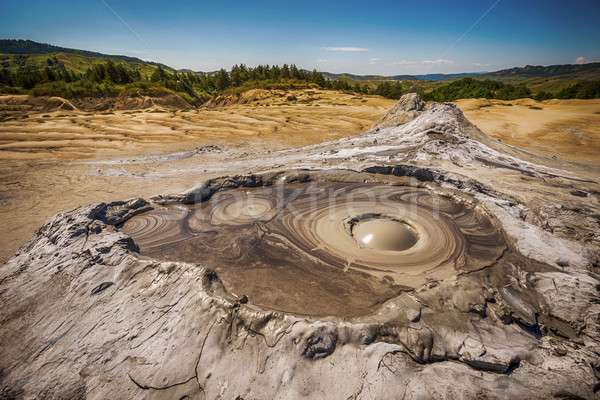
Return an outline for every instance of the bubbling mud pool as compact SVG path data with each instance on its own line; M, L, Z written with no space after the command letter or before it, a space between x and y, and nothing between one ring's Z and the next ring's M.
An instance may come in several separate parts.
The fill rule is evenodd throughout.
M274 309L302 315L333 315L352 317L368 314L380 304L404 291L412 289L429 281L448 278L460 271L474 270L493 264L506 250L504 236L483 213L461 201L421 188L380 184L313 183L241 188L216 193L208 199L193 205L178 204L158 208L129 219L121 229L135 240L142 255L162 260L193 262L215 269L227 290L239 297L247 295L251 303Z
M403 251L407 250L416 244L418 237L413 231L408 224L388 218L371 218L369 217L364 220L357 223L353 228L351 234L357 240L359 244L376 250L385 251Z

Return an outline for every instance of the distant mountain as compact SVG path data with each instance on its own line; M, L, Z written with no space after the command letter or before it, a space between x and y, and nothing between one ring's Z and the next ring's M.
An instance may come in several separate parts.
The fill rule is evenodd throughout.
M396 75L392 76L370 75L358 75L346 73L338 73L323 72L323 74L326 78L331 80L340 78L344 78L356 80L404 80L415 81L419 80L430 81L438 81L451 78L470 76L477 74L485 74L486 72L467 73L447 74L436 74L414 75Z
M334 79L343 78L357 80L390 80L390 78L388 77L377 75L358 75L346 73L339 73L322 72L323 76L327 79L334 80Z
M67 48L36 42L30 40L12 39L2 39L0 42L0 54L17 54L22 55L62 53L73 54L87 57L116 60L130 63L147 64L155 66L160 66L173 72L174 69L163 64L150 61L145 61L138 58L121 55L109 55L91 51Z
M413 75L394 75L396 76L392 76L388 77L388 79L395 80L409 80L413 81L416 80L420 80L422 79L417 76Z
M201 71L194 71L190 69L178 69L177 72L180 73L190 73L202 75L203 74L207 75L212 76L218 73L218 71L211 71L207 72Z
M346 73L336 73L324 72L323 74L326 78L331 79L346 78L356 80L387 80L430 81L453 80L465 77L471 77L479 80L490 79L507 83L515 83L527 81L536 78L572 80L600 80L600 62L579 65L570 64L546 66L532 66L518 67L492 72L459 73L453 74L431 74L409 75L379 76L381 75L358 75Z
M485 74L488 72L474 72L470 73L466 73L444 74L434 74L416 75L414 76L420 80L433 81L438 81L446 79L466 77L467 76L471 76L476 75Z
M600 62L595 63L581 64L571 64L544 66L534 66L528 65L524 67L518 67L477 75L472 77L476 79L490 79L508 83L512 83L521 82L535 78L569 79L572 80L600 80Z

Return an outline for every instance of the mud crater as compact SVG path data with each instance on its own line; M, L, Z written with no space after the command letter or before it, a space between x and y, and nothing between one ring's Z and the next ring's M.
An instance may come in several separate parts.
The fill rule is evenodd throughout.
M504 236L488 217L467 203L425 188L375 183L345 183L321 181L256 187L240 187L219 192L192 204L174 204L156 207L127 221L120 229L133 238L140 249L141 255L161 260L193 262L215 269L228 291L239 297L246 295L254 304L299 315L356 317L374 312L378 306L387 300L428 282L452 277L459 271L471 271L493 264L507 248Z

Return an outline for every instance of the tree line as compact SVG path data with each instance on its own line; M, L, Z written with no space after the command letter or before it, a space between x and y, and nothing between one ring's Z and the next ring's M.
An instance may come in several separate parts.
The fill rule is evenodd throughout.
M463 78L437 88L428 93L423 93L422 97L424 101L450 102L458 99L471 98L481 98L507 100L513 100L527 97L531 97L531 90L523 86L517 86L487 79L485 80L478 80L471 78Z
M589 99L600 98L600 81L583 81L572 84L568 87L563 89L554 95L545 91L541 91L534 95L534 99L539 101L553 99Z
M66 97L105 95L111 96L144 92L148 94L162 93L167 89L177 93L190 103L198 105L213 97L229 91L238 92L252 88L279 89L291 89L304 86L343 91L348 93L378 95L392 99L398 99L409 90L398 81L385 81L374 84L354 82L346 79L327 80L322 72L299 69L294 65L260 65L256 67L248 67L243 64L233 66L229 72L223 69L213 73L203 73L170 71L159 66L150 74L144 74L140 69L110 60L90 66L84 74L77 74L69 70L58 60L47 59L47 66L42 69L12 71L4 68L0 70L0 92L15 93L29 93L35 95L52 95ZM447 102L465 98L482 98L508 100L530 97L536 100L583 98L600 98L600 81L579 82L568 87L555 94L542 91L533 95L526 86L513 85L491 80L478 80L471 78L462 78L439 87L427 92L421 89L419 93L425 101Z
M131 68L122 63L116 63L111 60L90 66L84 74L76 74L66 69L64 64L48 59L48 65L41 69L22 69L11 71L5 68L0 70L0 92L19 93L23 89L33 94L63 95L67 94L78 95L108 95L120 92L117 87L126 85L130 88L138 87L145 90L155 90L161 87L171 90L181 95L187 100L196 104L229 90L234 89L257 87L268 87L274 84L282 84L290 86L312 84L324 89L334 86L320 72L313 70L312 72L300 69L293 65L262 65L252 68L243 64L234 66L229 73L224 68L212 74L202 73L169 71L159 66L148 76L143 74L139 68Z
M514 100L522 98L531 98L538 101L553 99L585 99L600 98L600 81L583 81L569 86L554 94L543 91L533 94L530 89L524 86L517 86L487 79L485 80L477 80L469 77L460 79L437 88L430 92L420 94L425 101L447 102L467 98L481 98L505 100Z
M84 74L76 74L67 70L64 65L57 60L48 59L48 64L44 69L10 71L6 69L0 70L0 88L10 93L18 93L21 88L35 95L54 95L68 97L91 95L115 95L124 93L119 88L125 85L131 93L135 89L157 92L161 87L175 92L194 104L199 104L215 96L231 90L236 91L254 88L293 88L304 85L312 85L324 90L337 90L350 93L379 95L398 100L405 91L400 82L382 82L374 88L368 84L353 83L343 79L333 80L326 79L323 73L315 70L311 71L300 69L295 65L260 65L256 67L248 67L243 64L233 66L229 72L223 69L213 73L202 73L170 71L159 66L149 75L144 75L139 68L131 68L122 63L116 63L111 60L90 66Z

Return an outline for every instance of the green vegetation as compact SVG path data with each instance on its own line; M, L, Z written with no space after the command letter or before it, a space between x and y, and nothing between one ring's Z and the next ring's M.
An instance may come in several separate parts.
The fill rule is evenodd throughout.
M512 85L490 80L479 81L472 78L464 78L437 88L428 93L425 93L421 96L427 101L447 102L467 98L482 98L508 100L512 100L531 96L530 90L525 87Z
M291 89L313 85L322 88L337 88L340 84L327 81L320 72L300 70L295 65L271 66L259 66L255 68L249 68L242 64L234 66L229 73L223 69L213 74L202 74L191 72L184 73L172 72L159 66L153 69L152 74L146 75L139 68L123 63L108 61L91 65L82 75L69 70L62 62L48 64L40 69L20 69L12 70L5 68L0 69L0 92L16 94L23 93L39 96L57 96L69 98L89 96L158 95L174 92L190 103L197 105L217 95L225 93L235 94L253 88L278 89Z
M387 98L394 99L398 99L405 93L403 88L400 82L390 83L392 82L381 82L374 91L374 94L380 95Z
M434 82L419 80L411 76L397 76L389 78L378 76L339 75L299 69L295 65L247 67L243 64L233 66L229 72L224 69L211 73L179 72L161 64L143 61L133 57L108 55L81 50L70 49L22 40L0 40L0 92L11 94L29 94L37 96L58 96L68 98L91 97L144 96L160 96L175 93L191 104L199 105L216 96L225 95L239 96L248 89L285 90L303 89L337 90L353 95L379 95L392 99L399 99L404 93L417 92L427 101L452 101L463 98L481 98L511 100L528 97L539 101L551 99L581 99L600 98L600 80L595 80L600 73L600 63L581 65L515 68L494 73ZM280 95L289 103L298 102L307 105L319 97L299 100L292 95Z
M600 81L588 81L584 82L579 82L566 88L562 90L558 93L557 98L562 99L567 99L571 98L584 99L600 98Z
M540 91L535 94L527 87L523 85L513 85L491 80L477 80L469 77L457 80L436 88L429 92L422 92L423 99L427 101L447 102L467 98L481 98L505 100L514 100L522 98L532 98L538 101L553 99L585 99L600 98L600 81L590 81L578 82L562 89L559 92L551 93L544 91Z
M506 83L515 83L520 82L524 83L529 80L542 78L563 79L584 81L589 80L596 80L600 79L600 63L589 63L585 64L572 64L545 66L533 66L517 67L484 74L473 75L470 77L480 80L485 80L489 79L499 81Z
M23 60L27 59L40 60L45 60L54 57L58 54L66 54L75 56L79 56L79 60L85 60L88 64L90 59L101 59L100 61L112 60L143 65L158 66L171 70L172 69L162 64L148 61L143 61L138 58L120 55L109 55L90 51L67 48L26 40L4 39L0 41L0 54L3 56L10 55L14 55ZM1 66L7 67L5 64Z

